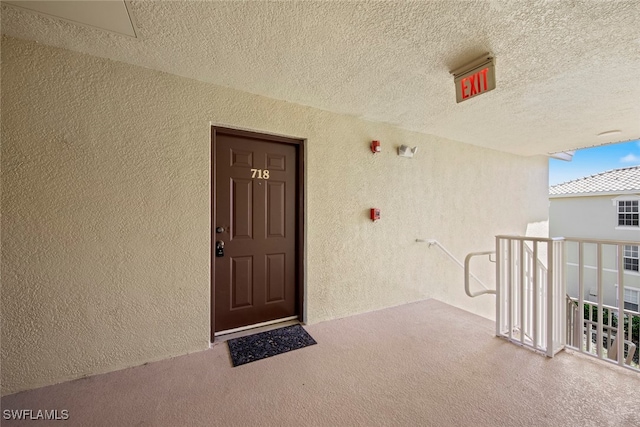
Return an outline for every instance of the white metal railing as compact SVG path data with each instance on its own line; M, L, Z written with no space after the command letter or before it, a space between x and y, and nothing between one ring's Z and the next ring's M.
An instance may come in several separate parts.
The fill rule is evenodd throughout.
M451 259L462 268L465 270L465 291L469 297L474 297L485 294L494 294L497 292L493 289L491 289L474 274L470 272L469 265L469 261L473 256L486 255L490 256L495 253L495 251L475 252L467 255L464 264L461 262L448 250L438 241L434 239L425 240L423 239L416 239L416 242L423 243L428 243L429 247L434 246L438 247ZM470 277L472 278L484 288L484 290L473 292L470 289ZM490 258L490 261L495 262L495 261Z
M596 357L606 358L616 363L620 363L622 358L623 365L633 369L640 370L638 359L638 329L640 322L640 313L624 309L622 344L624 348L624 354L619 351L617 339L620 324L618 308L607 305L602 305L602 325L599 321L600 316L597 304L585 302L583 308L583 319L582 328L579 319L579 299L567 296L567 347L571 348ZM602 330L601 340L598 340L598 329Z
M563 268L564 264L563 238L543 238L516 236L496 236L496 335L503 337L515 343L543 353L551 357L564 348L566 335L565 328L565 299Z
M640 313L625 308L624 300L625 292L624 249L625 245L640 245L638 241L621 241L566 238L565 243L576 249L577 263L570 263L572 268L577 268L578 272L570 277L573 295L566 295L567 312L566 325L566 338L568 347L585 354L635 370L640 370L638 360ZM615 261L615 268L605 268L605 251ZM593 288L597 301L585 301L586 293L592 294ZM611 301L615 304L605 304L605 293ZM588 255L591 259L590 263L596 265L587 265L585 259ZM610 298L610 293L615 293L615 298ZM620 335L622 339L616 339Z
M437 246L457 264L465 270L465 292L471 297L487 294L496 294L496 335L552 357L565 347L629 368L640 371L640 312L625 308L625 289L624 250L627 245L638 246L640 242L569 238L548 238L500 235L496 239L496 251L472 252L467 255L463 264L436 240L415 240ZM490 289L470 271L470 259L481 255L489 255L490 261L496 262L496 290ZM470 277L479 283L485 290L470 291ZM616 262L614 267L602 259L604 252ZM585 301L585 292L597 296L597 302ZM608 294L608 302L612 299L610 294L614 292L613 303L606 304L603 295L606 287ZM640 276L636 275L637 285L640 290ZM591 266L584 262L587 255ZM573 259L567 263L568 254ZM586 248L594 249L587 254ZM495 253L495 261L490 258Z
M491 260L491 255L495 255L495 251L484 251L478 252L469 253L465 258L464 268L465 272L465 293L470 297L475 297L486 294L496 294L496 289L487 289L485 286L485 290L472 292L470 289L470 282L469 278L471 274L470 271L470 262L472 257L479 256L488 255L490 260L491 261L496 262L493 260Z

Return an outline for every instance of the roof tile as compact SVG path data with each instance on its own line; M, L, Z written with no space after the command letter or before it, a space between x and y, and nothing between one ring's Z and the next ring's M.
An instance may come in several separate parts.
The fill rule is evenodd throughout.
M597 174L558 184L551 186L549 190L549 195L579 194L582 193L604 193L622 191L640 191L640 165L636 166L611 170Z

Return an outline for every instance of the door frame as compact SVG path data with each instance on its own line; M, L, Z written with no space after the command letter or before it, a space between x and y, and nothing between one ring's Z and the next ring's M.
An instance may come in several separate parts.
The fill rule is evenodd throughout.
M305 273L304 269L305 251L305 162L305 146L306 140L270 134L215 125L211 125L211 151L210 155L211 169L210 183L211 193L211 218L209 235L210 239L210 342L215 342L215 324L215 241L214 232L216 225L216 200L217 196L216 167L217 134L221 134L252 138L272 142L294 145L296 149L296 161L297 165L296 176L297 183L295 200L296 204L296 255L295 259L296 273L296 309L298 320L303 322L305 310Z

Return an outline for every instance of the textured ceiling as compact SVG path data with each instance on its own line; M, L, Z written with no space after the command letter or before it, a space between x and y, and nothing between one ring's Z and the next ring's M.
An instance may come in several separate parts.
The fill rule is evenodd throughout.
M640 1L453 1L406 2L262 2L128 1L138 38L124 37L2 5L2 30L4 34L134 64L274 98L356 116L454 140L525 155L540 154L640 138ZM449 71L489 51L496 56L497 89L456 105L454 81ZM623 131L615 136L597 137L599 133L614 129Z
M122 0L99 1L15 1L2 0L4 4L8 4L14 6L28 9L35 12L64 19L76 24L86 25L128 36L135 37L136 35L126 7L126 3Z

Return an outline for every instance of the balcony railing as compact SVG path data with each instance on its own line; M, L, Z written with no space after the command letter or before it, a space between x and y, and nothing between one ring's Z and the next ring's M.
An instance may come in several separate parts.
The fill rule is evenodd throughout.
M624 267L624 250L626 245L637 245L639 242L582 239L567 238L565 244L572 248L576 259L570 264L574 270L574 275L565 279L565 286L573 288L569 290L567 317L567 345L577 351L633 369L638 370L637 358L639 313L624 308L626 282L627 278ZM585 301L585 296L594 297L597 301ZM615 304L605 302L605 294ZM617 339L620 332L623 339ZM585 258L590 258L589 263L585 262ZM610 297L613 292L615 298Z
M504 337L514 343L531 348L552 357L564 347L565 337L564 325L565 319L565 311L563 271L563 239L555 239L514 236L496 236L496 335Z
M640 351L639 333L640 327L640 313L624 307L625 285L624 254L625 246L640 244L639 242L565 238L543 238L516 236L496 236L496 335L552 357L566 346L575 350L631 369L640 370L638 359ZM468 291L469 263L465 262L466 279L465 286ZM640 289L640 275L636 274L630 278L639 282L636 286ZM584 300L586 296L597 301Z
M619 348L617 344L617 338L619 334L620 320L618 307L603 305L601 311L596 303L583 302L583 320L581 324L579 312L580 308L579 299L567 296L567 332L566 343L568 347L592 356L611 361L619 364ZM622 355L623 365L631 369L640 370L638 357L640 317L640 313L624 309L623 314L623 340L624 354ZM600 336L597 331L601 331Z

